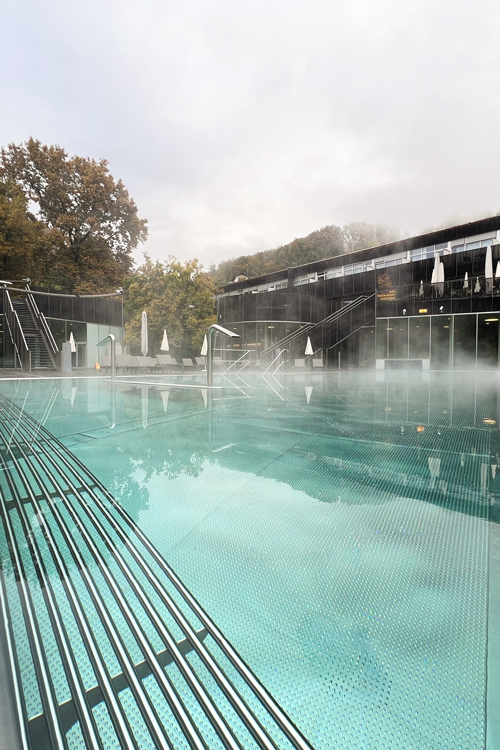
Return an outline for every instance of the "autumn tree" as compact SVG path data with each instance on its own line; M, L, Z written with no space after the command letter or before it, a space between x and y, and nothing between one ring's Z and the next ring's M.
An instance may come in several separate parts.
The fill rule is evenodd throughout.
M137 207L121 180L115 180L108 170L108 161L76 156L70 157L60 146L44 146L37 140L32 139L19 145L11 144L0 152L0 184L16 186L29 204L34 219L44 227L43 240L38 246L46 283L69 292L86 293L111 291L122 284L124 277L132 267L131 253L147 236L147 221L138 217Z
M215 287L209 276L205 273L197 260L182 262L170 255L164 263L152 261L146 254L144 264L125 280L125 296L126 342L136 347L140 345L141 315L144 309L148 315L148 334L150 355L159 353L164 328L166 328L170 345L179 348L184 345L197 350L201 349L204 335L211 324L215 322L214 311Z
M36 283L43 279L44 262L42 248L44 244L43 225L28 211L27 198L18 186L10 180L0 181L0 278L7 280L29 277Z

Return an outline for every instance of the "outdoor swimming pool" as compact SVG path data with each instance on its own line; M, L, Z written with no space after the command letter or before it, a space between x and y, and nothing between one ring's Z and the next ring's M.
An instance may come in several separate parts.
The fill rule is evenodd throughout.
M60 440L115 497L182 580L315 749L480 748L500 746L500 533L500 496L499 381L498 374L347 373L222 379L226 392L160 387L167 379L142 378L159 386L91 379L0 381L0 395L20 409L19 426L27 415ZM178 382L196 385L196 375Z

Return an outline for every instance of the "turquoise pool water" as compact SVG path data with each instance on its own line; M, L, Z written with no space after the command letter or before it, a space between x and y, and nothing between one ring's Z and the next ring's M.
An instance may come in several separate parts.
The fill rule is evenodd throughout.
M500 746L499 721L500 560L499 549L499 375L419 374L340 373L220 380L226 393L90 380L0 381L0 391L59 438L112 492L168 561L315 748L480 748ZM197 384L194 376L178 382Z

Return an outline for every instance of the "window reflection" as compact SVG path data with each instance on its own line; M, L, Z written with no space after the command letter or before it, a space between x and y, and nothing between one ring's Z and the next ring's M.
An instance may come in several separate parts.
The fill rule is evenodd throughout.
M476 315L457 315L454 319L454 338L453 342L454 346L453 363L454 368L466 370L475 369L476 365Z

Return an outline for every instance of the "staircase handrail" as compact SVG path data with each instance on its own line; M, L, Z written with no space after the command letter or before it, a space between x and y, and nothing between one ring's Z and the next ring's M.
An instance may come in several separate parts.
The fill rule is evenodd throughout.
M363 295L350 302L347 303L341 308L325 318L321 321L313 326L313 330L323 324L333 322L347 313L351 311L375 296L375 293L367 296Z
M286 345L302 334L308 332L313 328L315 324L314 323L305 324L288 334L283 338L260 352L260 356L261 358L269 353L273 351L280 346Z
M27 298L28 302L35 317L39 322L42 331L51 350L51 356L59 352L55 339L43 313L40 312L34 297L31 293L31 290L28 282L26 282L25 286L28 293Z
M2 289L4 300L4 306L3 304L5 318L11 341L15 349L14 364L14 368L16 365L16 356L22 370L31 371L31 353L27 344L17 313L14 309L8 290L5 286Z
M363 324L357 328L356 329L351 331L345 336L334 344L326 348L329 350L333 349L341 344L341 343L349 338L360 330L366 327L366 324Z
M375 293L368 295L362 295L354 300L346 304L338 310L335 311L317 323L304 326L281 340L260 353L261 358L274 350L278 347L289 343L297 338L302 334L306 333L310 333L322 325L334 322L341 317L359 306L375 296Z

